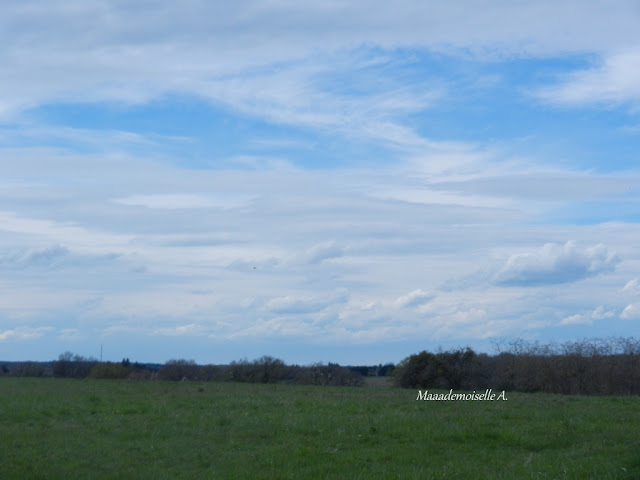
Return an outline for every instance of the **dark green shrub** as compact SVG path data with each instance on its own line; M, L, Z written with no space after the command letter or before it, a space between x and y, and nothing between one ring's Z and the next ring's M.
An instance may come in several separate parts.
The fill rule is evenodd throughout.
M116 379L127 378L130 372L129 368L120 363L100 362L95 365L91 370L89 374L89 378L100 379Z
M158 377L162 380L180 381L185 380L199 380L200 367L192 360L179 359L177 360L173 359L166 362L158 372Z

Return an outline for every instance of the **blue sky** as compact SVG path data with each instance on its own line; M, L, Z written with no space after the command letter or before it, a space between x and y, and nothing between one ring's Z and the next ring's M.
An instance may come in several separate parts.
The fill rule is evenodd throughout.
M105 360L164 361L176 357L218 363L269 354L294 364L327 361L355 364L397 362L419 350L468 346L489 353L496 338L547 342L640 334L640 154L640 7L633 1L445 2L238 2L232 7L216 2L144 2L34 0L0 6L0 360L50 360L66 350L97 357L102 344Z

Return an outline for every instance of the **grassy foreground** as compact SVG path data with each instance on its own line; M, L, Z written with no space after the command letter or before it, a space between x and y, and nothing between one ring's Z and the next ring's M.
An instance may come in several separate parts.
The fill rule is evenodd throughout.
M640 397L576 397L507 393L507 401L416 401L417 391L375 387L352 388L218 383L2 378L0 382L0 477L6 479L419 479L640 479Z

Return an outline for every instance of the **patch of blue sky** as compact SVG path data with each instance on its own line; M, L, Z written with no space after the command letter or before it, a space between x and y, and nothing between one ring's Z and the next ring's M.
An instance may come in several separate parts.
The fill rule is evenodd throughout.
M535 332L535 339L539 339L540 343L545 344L552 342L560 344L567 342L575 342L584 339L603 339L615 337L629 337L629 320L619 319L617 315L611 318L589 321L585 321L585 323L565 324L556 323L550 326L541 328Z
M129 105L106 103L69 103L44 105L29 112L29 117L41 125L47 125L55 136L55 128L65 128L78 129L96 132L124 132L137 135L152 142L151 148L155 147L189 162L197 163L201 157L212 157L229 155L237 150L239 144L246 136L247 122L239 122L237 118L194 97L183 96L175 97L171 96L143 104ZM81 142L74 142L70 147L81 148Z
M623 106L604 109L591 106L568 107L545 104L535 96L536 89L557 81L564 75L589 65L588 59L580 56L564 59L526 59L484 63L459 60L463 65L456 69L450 66L440 72L447 81L449 91L446 97L425 110L415 113L411 118L411 125L426 138L504 145L511 142L521 150L551 164L560 164L603 172L622 170L635 167L638 163L640 135L631 127L637 123L637 113ZM434 67L441 68L442 61ZM458 70L453 76L451 70Z
M416 71L440 78L448 90L448 94L423 112L415 115L416 120L425 122L425 136L429 131L463 140L481 140L489 138L517 138L536 132L558 136L558 127L568 128L567 136L572 137L579 132L589 132L588 126L603 127L612 130L620 129L629 136L628 127L637 123L637 114L624 107L603 109L592 107L560 107L544 103L534 95L537 89L561 81L566 75L589 66L588 57L576 56L562 59L524 59L484 62L455 57L440 58L436 60L424 59Z
M544 223L548 225L594 225L613 222L636 223L640 223L640 199L636 190L636 196L630 196L626 199L622 198L609 200L605 199L578 203L569 203L556 208L551 212L546 214L544 218Z
M279 160L301 167L314 169L357 164L368 164L382 159L377 149L366 142L349 140L326 132L316 132L302 126L281 125L239 112L193 95L168 95L145 104L129 105L102 103L79 103L49 104L30 111L29 118L41 125L47 125L49 133L46 142L49 146L67 147L82 154L92 150L92 145L55 136L55 128L69 128L100 132L124 132L134 134L149 141L129 150L140 154L140 147L153 153L162 152L162 157L169 157L182 168L233 169L260 168L262 162ZM42 146L42 135L38 140Z
M164 96L150 102L132 105L128 104L111 102L75 103L48 104L31 111L31 115L43 122L71 127L101 130L111 130L116 129L144 134L187 136L200 136L215 133L222 124L228 124L230 117L223 112L217 111L213 116L211 107L196 97L183 95L177 96Z
M327 63L324 67L316 71L313 76L315 84L334 94L352 96L364 96L387 91L389 88L401 86L407 88L419 82L423 82L435 73L442 71L448 66L456 65L457 60L449 57L441 57L423 49L385 49L375 46L368 46L364 45L354 49L341 51L331 55L325 55L319 59L321 63Z
M562 76L590 65L589 56L545 59L509 59L478 61L463 55L439 54L417 49L387 50L363 47L348 54L327 60L328 64L310 74L310 82L318 93L332 99L345 117L356 116L367 117L367 102L377 105L371 115L411 128L426 139L471 142L487 145L516 143L517 148L552 164L564 164L607 172L636 166L640 135L630 127L638 123L635 114L623 107L605 109L559 107L543 103L533 95L538 87L560 80ZM151 142L134 148L138 153L147 148L171 157L185 167L202 168L255 168L260 158L277 159L306 168L331 168L336 166L377 165L395 160L395 156L384 144L350 135L348 125L330 128L281 122L188 94L168 94L144 104L128 105L117 103L79 103L49 104L30 111L29 116L46 126L133 133ZM51 138L49 144L87 151L91 144ZM253 157L254 163L235 160Z

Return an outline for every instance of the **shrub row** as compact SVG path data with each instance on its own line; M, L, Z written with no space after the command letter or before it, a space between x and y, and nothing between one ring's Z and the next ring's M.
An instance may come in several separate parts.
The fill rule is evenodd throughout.
M497 344L498 353L494 355L477 354L470 348L434 353L424 351L410 356L398 365L394 373L395 385L407 388L429 388L478 390L488 388L527 392L541 392L567 394L585 394L606 395L623 394L640 395L640 341L632 338L611 338L572 342L543 344L515 340L506 345Z
M244 360L233 362L229 365L198 365L194 360L177 359L169 360L163 365L150 366L136 363L132 364L126 359L119 363L102 362L65 352L54 362L25 362L13 364L10 369L4 364L0 375L70 378L83 378L106 379L128 378L137 380L198 381L228 381L258 383L282 383L345 386L358 386L363 384L363 377L359 372L333 363L323 364L319 363L307 366L287 365L282 360L269 356L264 356L252 361Z
M287 365L281 360L270 356L264 356L253 361L243 360L233 362L229 365L211 365L199 366L195 362L187 360L170 360L158 371L158 378L165 380L175 380L228 381L254 383L278 383L301 384L345 386L357 386L362 385L363 381L362 375L338 364L314 364L309 366Z

